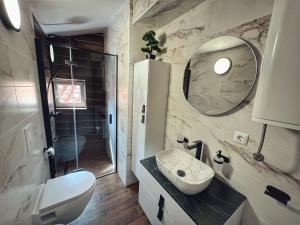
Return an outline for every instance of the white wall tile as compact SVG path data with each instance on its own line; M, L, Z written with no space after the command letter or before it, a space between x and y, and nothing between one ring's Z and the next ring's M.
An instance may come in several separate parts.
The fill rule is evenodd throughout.
M19 122L19 115L16 96L15 89L14 87L0 87L0 136L6 132L7 132Z
M38 85L38 77L35 75L38 74L37 69L37 65L36 60L32 59L32 57L28 57L28 56L18 52L14 49L10 48L9 50L10 60L12 68L12 72L14 80L14 84L17 86L34 86Z
M1 54L0 61L0 86L12 86L14 85L13 80L11 65L10 59L9 56L9 51L8 46L0 41L0 56Z

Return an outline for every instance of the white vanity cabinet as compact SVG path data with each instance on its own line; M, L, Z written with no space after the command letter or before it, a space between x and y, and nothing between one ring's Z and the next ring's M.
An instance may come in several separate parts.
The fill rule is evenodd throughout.
M164 137L166 118L167 105L169 81L170 64L159 61L151 60L144 60L134 64L133 114L132 155L132 164L131 169L139 180L140 178L140 160L154 155L163 149Z
M211 189L206 191L205 191L203 195L199 194L190 196L184 194L179 191L159 172L157 167L150 168L151 173L141 164L140 172L139 195L139 202L152 225L205 225L209 224L218 225L240 225L244 205L246 198L225 184L220 181L215 179L207 189ZM161 182L160 184L157 179ZM160 213L162 217L159 216Z
M183 210L164 189L160 185L144 167L141 167L141 179L139 185L139 202L152 225L197 225ZM163 211L163 216L161 222L158 218L158 214L160 209L159 203L161 197L164 201L162 209Z

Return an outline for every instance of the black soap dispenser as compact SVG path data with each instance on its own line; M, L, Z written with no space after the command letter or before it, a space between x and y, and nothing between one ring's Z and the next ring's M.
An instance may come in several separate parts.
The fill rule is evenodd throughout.
M222 150L219 150L214 158L214 166L213 166L216 171L221 172L222 170L223 164L225 163L229 163L229 158L224 156L223 154L222 156Z

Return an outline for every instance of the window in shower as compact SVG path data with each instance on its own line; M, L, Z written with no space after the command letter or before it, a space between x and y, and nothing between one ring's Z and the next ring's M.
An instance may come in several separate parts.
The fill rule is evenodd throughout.
M86 109L86 89L85 80L59 79L55 79L54 82L54 88L55 100L57 109L71 109L75 106L76 109Z

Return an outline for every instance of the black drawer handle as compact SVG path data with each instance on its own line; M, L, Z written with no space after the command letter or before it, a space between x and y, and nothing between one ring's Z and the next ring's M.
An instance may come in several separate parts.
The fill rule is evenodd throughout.
M159 208L163 208L164 204L164 198L161 194L160 196L159 203L158 204Z
M142 108L142 113L145 113L145 107L147 106L143 105Z
M164 202L164 198L161 194L160 197L158 204L159 208L159 209L157 217L159 220L160 221L161 221L163 217L163 212Z
M142 115L141 123L143 123L144 125L145 121L145 115Z
M158 213L157 218L160 220L158 221L162 221L163 217L163 209L161 208L160 207Z

